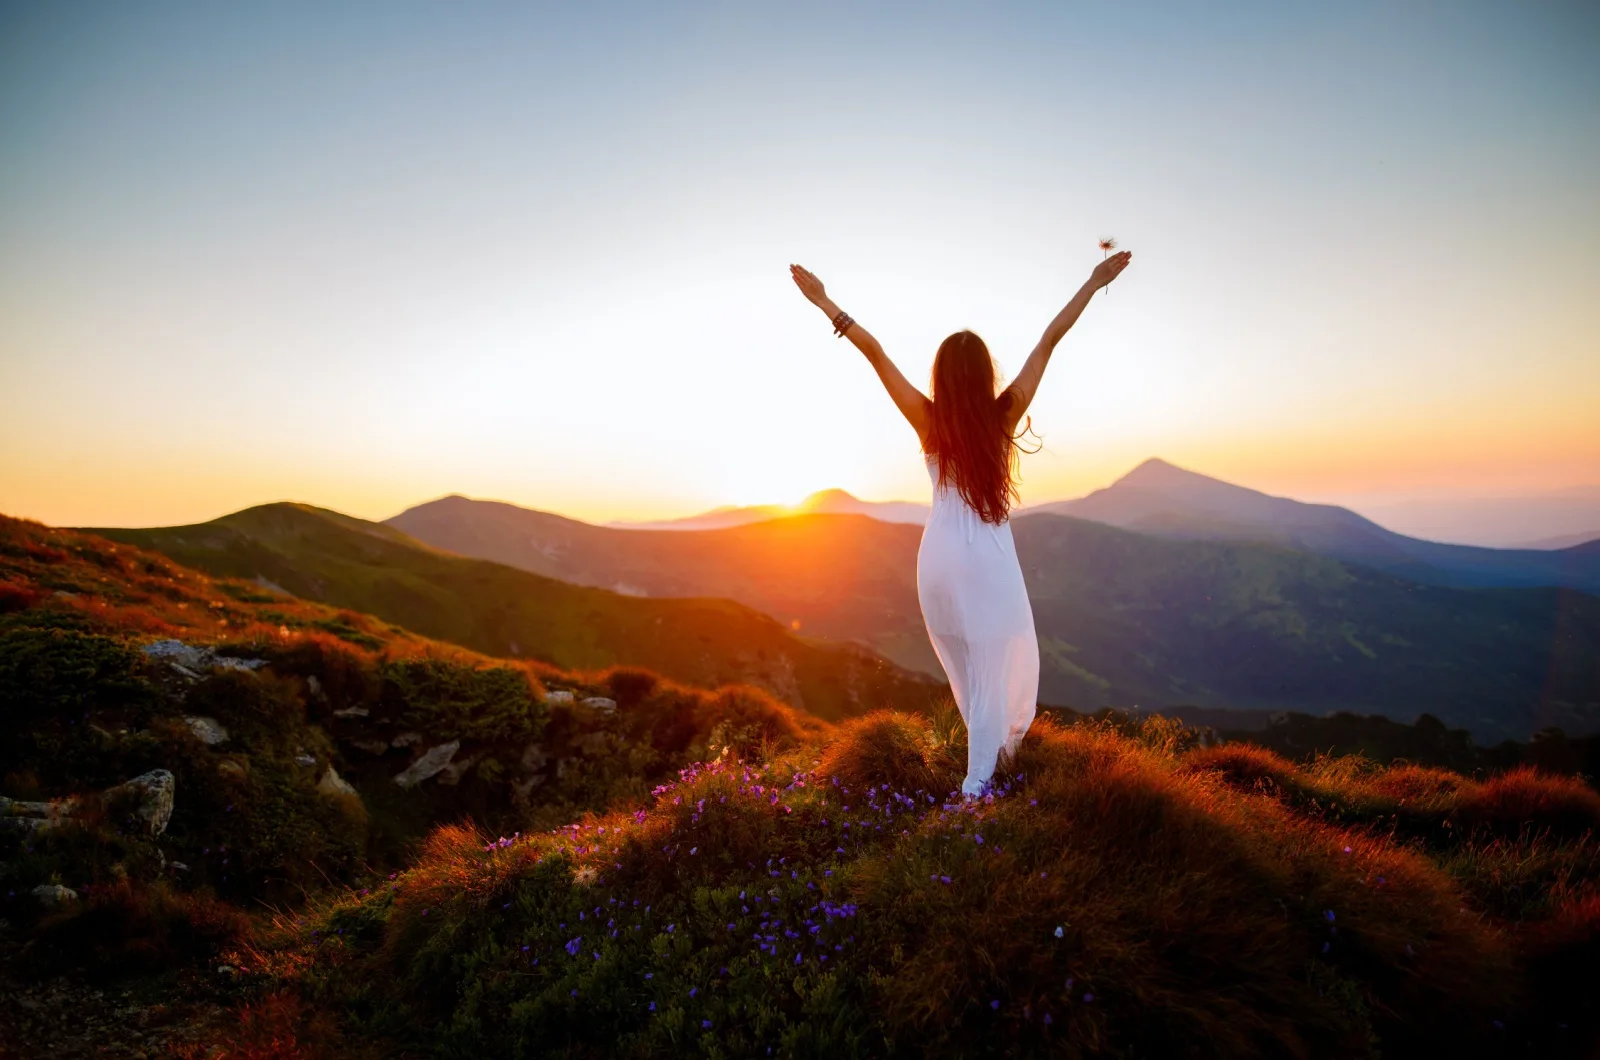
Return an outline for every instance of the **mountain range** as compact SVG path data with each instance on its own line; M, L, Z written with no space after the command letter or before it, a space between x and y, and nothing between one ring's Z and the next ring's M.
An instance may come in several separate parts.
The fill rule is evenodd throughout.
M1491 740L1556 723L1572 734L1600 726L1600 598L1559 588L1465 589L1421 583L1335 558L1273 544L1164 538L1061 515L1037 513L1012 524L1042 643L1041 701L1080 709L1138 704L1152 710L1183 705L1380 713L1408 721L1425 710ZM390 523L439 547L570 580L643 594L728 596L821 637L857 639L903 665L940 674L923 629L914 580L920 528L852 515L802 515L718 530L664 533L616 530L501 503L449 497L410 509Z
M1427 584L1462 587L1562 586L1600 592L1600 539L1553 550L1499 549L1432 542L1397 534L1343 507L1300 502L1233 485L1151 458L1108 487L1077 499L1019 510L1017 520L1042 514L1069 515L1167 538L1268 543L1319 554L1384 571Z
M1559 585L1473 585L1473 579L1537 576L1526 555L1427 543L1391 534L1347 511L1261 495L1154 461L1079 503L1096 520L1040 509L1018 514L1012 524L1041 639L1041 702L1083 710L1114 706L1378 713L1406 722L1427 711L1489 743L1557 724L1572 735L1600 729L1600 598ZM846 717L879 701L903 703L937 693L943 678L926 636L915 591L919 525L852 513L791 515L717 529L658 531L600 526L502 503L449 496L409 509L382 525L299 504L264 505L197 526L96 532L158 550L209 573L260 579L305 597L375 614L411 629L491 654L531 656L571 669L629 662L698 684L748 680L824 717ZM1589 545L1554 554L1562 576L1585 575Z
M824 719L847 717L893 702L917 710L943 689L943 682L902 668L848 639L820 642L801 635L748 606L723 598L642 598L575 584L481 559L441 551L390 527L304 504L276 503L250 508L207 523L166 528L95 530L101 536L160 552L182 564L214 576L245 578L299 597L371 614L423 635L456 643L491 656L531 658L570 670L593 670L614 665L643 666L680 681L708 686L748 682Z
M807 514L860 514L888 522L924 524L929 510L928 505L904 501L878 502L864 501L841 489L830 489L813 493L797 505L724 506L699 515L670 520L638 522L617 521L606 525L624 529L669 530L701 530L726 528L774 519Z

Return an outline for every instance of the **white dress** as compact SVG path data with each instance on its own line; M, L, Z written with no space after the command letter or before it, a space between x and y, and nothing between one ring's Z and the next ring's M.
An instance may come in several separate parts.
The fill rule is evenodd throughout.
M962 792L977 795L992 778L1001 749L1013 754L1036 714L1040 661L1033 616L1009 523L986 524L952 485L939 487L937 458L929 454L927 464L933 487L932 509L921 538L917 568L918 595L927 630L969 734L969 760Z

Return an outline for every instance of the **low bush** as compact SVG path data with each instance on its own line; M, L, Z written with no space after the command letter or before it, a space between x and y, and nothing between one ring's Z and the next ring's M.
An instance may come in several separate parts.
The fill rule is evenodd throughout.
M179 892L162 881L146 884L126 879L86 888L81 902L41 920L29 949L29 965L36 974L52 974L68 968L79 968L96 977L116 977L171 969L201 963L249 940L250 921L233 906L208 894Z
M421 730L437 741L458 740L482 743L519 745L541 733L548 716L540 690L525 667L510 665L478 665L437 658L409 658L383 662L378 668L382 686L379 702L385 714L404 727Z
M685 770L642 807L599 815L549 833L495 839L466 825L436 831L414 868L377 892L340 899L288 945L313 947L316 989L359 1005L371 1031L452 1055L806 1055L811 1056L1132 1055L1349 1057L1439 1051L1469 1054L1527 1007L1505 935L1465 906L1451 878L1421 854L1364 830L1333 826L1101 727L1063 728L1041 717L985 799L947 800L961 764L927 718L882 713L843 726L818 753L803 746L762 766L725 758Z

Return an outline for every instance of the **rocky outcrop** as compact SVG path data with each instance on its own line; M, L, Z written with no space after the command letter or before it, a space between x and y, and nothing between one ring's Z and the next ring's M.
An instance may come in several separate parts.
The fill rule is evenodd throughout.
M482 757L481 755L470 755L465 758L452 760L437 776L437 784L449 786L457 786L464 773Z
M148 658L165 661L175 671L186 678L197 681L212 669L230 669L251 671L267 664L265 659L243 659L217 655L213 648L192 646L175 639L168 639L143 646L142 651Z
M459 739L429 749L417 759L405 770L393 778L395 783L403 788L412 788L443 771L449 763L460 746Z
M76 891L59 884L41 884L33 888L32 893L34 898L47 908L54 908L76 902L79 896Z
M26 801L0 797L0 831L17 832L32 832L45 831L72 817L80 808L79 800L72 797L49 801Z
M133 822L146 835L157 836L165 831L173 809L175 793L175 776L168 770L156 769L99 793L98 801L113 821ZM85 807L85 800L75 796L45 802L17 800L0 797L0 831L34 833L47 831L77 817Z
M208 746L216 746L226 742L231 738L227 729L214 718L202 716L185 716L184 720L195 736Z
M316 785L318 792L328 796L352 796L359 797L357 790L339 775L331 764Z
M147 835L156 836L164 832L172 813L175 795L175 776L167 769L155 769L103 792L102 799L108 807L127 806L132 817L141 823Z

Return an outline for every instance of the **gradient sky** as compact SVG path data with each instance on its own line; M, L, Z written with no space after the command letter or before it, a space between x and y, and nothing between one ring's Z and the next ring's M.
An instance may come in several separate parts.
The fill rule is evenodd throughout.
M1095 489L1149 455L1269 491L1317 500L1517 493L1600 483L1600 11L1594 4L880 5L95 4L13 3L0 12L0 511L67 525L152 525L204 520L256 503L293 498L376 519L451 491L598 519L672 517L727 503L786 502L831 485L874 499L927 497L915 439L861 357L792 286L789 263L807 265L920 385L943 335L971 326L1010 374L1115 236L1135 260L1062 342L1032 410L1046 450L1024 460L1024 501L1041 502Z

